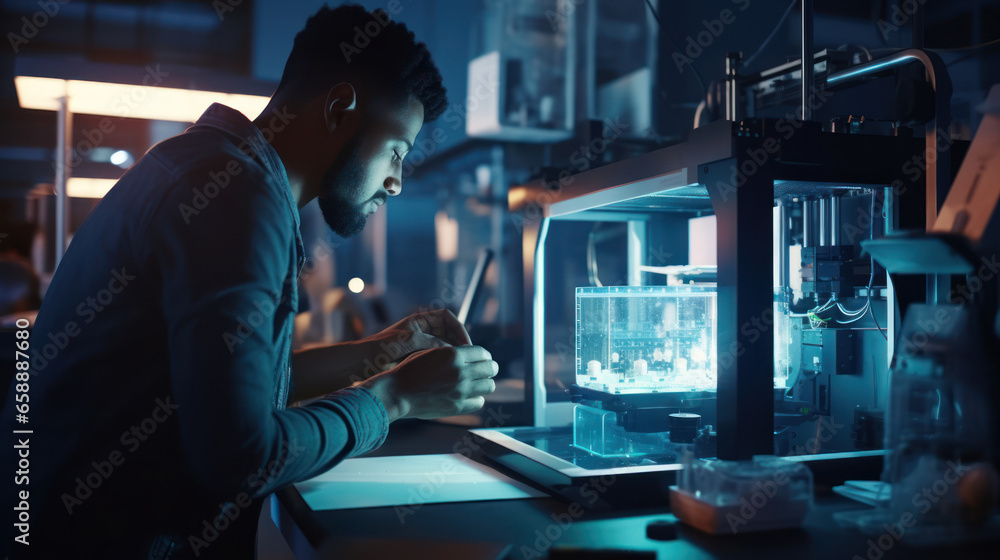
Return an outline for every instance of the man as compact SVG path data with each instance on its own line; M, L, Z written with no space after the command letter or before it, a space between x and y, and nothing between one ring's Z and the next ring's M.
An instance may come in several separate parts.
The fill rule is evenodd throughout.
M320 10L297 36L280 83L265 111L253 123L231 108L213 104L190 130L153 147L124 176L80 227L52 281L31 334L30 547L15 546L41 557L160 558L251 558L260 501L272 491L323 472L344 459L379 447L392 420L404 417L431 418L477 411L494 388L495 363L448 311L415 315L367 340L290 355L291 323L297 304L296 279L303 264L298 209L317 197L329 227L344 237L361 232L368 215L402 191L401 164L423 123L439 116L447 103L441 78L424 44L383 12L348 6ZM342 49L359 29L371 29L373 20L381 30L364 49ZM363 380L366 364L391 363L393 368ZM14 388L4 410L4 425L13 426ZM316 397L310 404L286 409L287 404Z

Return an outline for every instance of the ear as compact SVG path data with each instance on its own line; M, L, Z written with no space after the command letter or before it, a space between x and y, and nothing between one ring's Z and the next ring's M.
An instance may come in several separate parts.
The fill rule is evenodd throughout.
M350 83L344 82L340 82L332 87L328 92L325 102L324 109L324 115L328 131L332 132L337 129L341 125L344 118L351 113L356 110L357 102L357 94L355 88Z

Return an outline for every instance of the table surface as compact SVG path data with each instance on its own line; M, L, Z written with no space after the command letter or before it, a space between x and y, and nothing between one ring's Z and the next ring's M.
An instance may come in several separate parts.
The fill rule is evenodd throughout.
M666 506L659 508L605 510L583 509L565 499L551 497L515 500L417 505L407 509L389 507L343 510L311 511L293 485L276 493L271 506L279 528L298 558L340 558L489 559L508 560L552 557L567 558L630 558L629 551L651 551L649 555L635 557L692 559L757 557L770 559L831 558L878 560L922 558L994 558L1000 541L1000 531L989 540L942 547L916 547L887 533L872 537L852 529L842 529L833 520L833 513L863 509L868 507L821 489L816 495L815 505L799 529L719 536L712 536L681 524L676 524L676 538L666 541L647 539L646 530L651 521L675 520ZM405 420L394 424L384 446L368 456L377 456L456 452L466 440L467 428L431 422ZM518 474L490 465L513 477L524 481Z

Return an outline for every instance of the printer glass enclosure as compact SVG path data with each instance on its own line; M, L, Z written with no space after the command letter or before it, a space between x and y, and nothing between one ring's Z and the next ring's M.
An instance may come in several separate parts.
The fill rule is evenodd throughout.
M681 392L696 390L714 392L716 387L716 300L714 288L702 286L609 286L609 287L576 287L576 381L578 386L613 394Z
M685 448L676 443L690 444L696 433L696 425L688 438L670 437L670 417L665 409L636 408L619 412L602 406L617 395L645 395L670 394L682 397L703 396L716 391L716 290L710 286L608 286L610 287L576 287L576 385L581 390L591 390L595 403L587 404L585 400L575 406L573 420L573 446L602 457L647 457L661 455L678 456ZM688 422L699 419L694 415L687 415Z

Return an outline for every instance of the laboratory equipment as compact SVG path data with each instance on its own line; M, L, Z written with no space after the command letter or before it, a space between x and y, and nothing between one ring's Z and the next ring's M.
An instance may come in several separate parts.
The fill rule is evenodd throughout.
M613 475L618 481L603 499L662 504L686 453L703 460L748 461L758 455L778 455L806 464L816 479L832 486L848 479L877 478L882 466L885 413L889 392L888 370L906 308L925 299L932 279L889 281L884 268L860 247L863 241L882 238L899 229L924 228L939 206L943 182L941 149L958 162L969 144L954 140L945 147L915 136L831 132L823 124L786 117L717 121L691 131L688 141L574 175L571 181L525 185L510 189L511 210L522 212L526 313L533 318L526 337L530 362L525 401L533 416L532 426L472 431L492 458L566 495L594 476ZM871 63L822 72L826 84L839 87L859 77L880 75L908 61L923 63L941 99L951 94L947 76L933 54L909 52L892 58L884 68ZM663 336L654 327L667 304L646 305L644 298L683 301L679 294L714 294L715 326L673 324ZM695 234L694 223L712 216L712 262L704 262L705 231ZM712 270L710 275L677 274L684 267ZM927 173L912 173L914 157L926 164Z
M467 136L471 137L528 142L554 142L571 137L574 111L575 27L573 18L566 15L574 10L570 0L486 0L483 21L481 52L469 62L465 120Z
M925 147L919 138L824 133L815 123L798 123L794 139L785 143L778 120L716 121L691 132L691 141L583 173L544 206L541 219L525 222L525 239L534 242L525 257L527 304L534 322L528 336L532 359L526 399L535 416L532 426L472 431L492 458L562 491L584 483L597 473L612 473L620 480L606 497L662 503L685 450L703 459L749 460L755 455L776 454L808 462L814 474L829 484L847 478L878 477L883 451L869 447L874 425L852 426L856 408L863 406L872 422L886 402L890 341L896 337L898 294L858 246L862 240L924 219L923 192L908 183L909 197L898 187L904 165ZM595 259L574 248L574 235L587 239L587 223L620 224L620 246L603 242ZM690 235L689 222L714 215L714 266L699 260L704 233ZM659 269L693 264L716 271L710 275L691 275L672 287ZM615 286L585 286L595 263L599 279L625 278ZM697 426L671 430L678 414L692 415ZM579 278L567 274L574 259L588 262ZM754 162L766 145L777 152L764 165ZM532 193L512 190L511 197L530 202ZM858 215L870 216L863 230L855 222ZM663 323L675 313L679 321Z
M697 390L714 392L716 385L716 296L714 287L700 286L614 286L610 287L577 287L576 292L576 380L579 387L616 395L620 394L682 392Z
M996 226L997 189L981 188L997 170L995 154L1000 143L1000 118L988 114L981 124L934 227L929 231L910 231L863 243L896 281L919 275L930 278L926 302L914 303L907 310L891 370L890 398L885 417L885 447L888 452L881 478L886 494L875 509L839 513L836 519L846 525L854 525L871 534L878 534L886 524L898 524L906 529L908 543L941 545L990 537L1000 525L995 511L1000 495L1000 480L995 463L999 444L996 423L997 384L998 284L994 255L999 243ZM993 86L987 101L987 109L1000 101L1000 85ZM952 283L953 276L965 277Z
M689 455L684 459L685 469L679 477L678 484L670 488L671 510L681 521L709 534L736 534L755 531L791 528L800 526L813 503L813 479L810 470L803 464L772 456L755 456L751 461L696 461Z
M701 416L693 413L675 413L683 400L714 397L716 385L716 294L714 286L675 286L576 287L576 382L574 388L573 446L602 457L657 457L675 459L697 438Z

